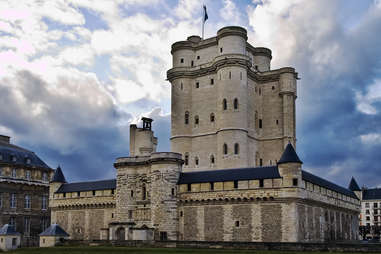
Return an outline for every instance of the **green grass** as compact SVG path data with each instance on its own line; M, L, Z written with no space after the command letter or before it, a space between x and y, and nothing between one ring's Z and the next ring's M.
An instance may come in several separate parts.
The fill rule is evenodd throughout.
M9 251L8 253L17 254L70 254L120 254L152 254L169 253L192 254L204 254L202 253L212 254L216 253L217 254L231 254L235 253L242 254L287 254L296 253L303 254L312 253L316 254L321 253L328 253L326 252L297 252L275 251L265 251L243 250L233 250L211 249L189 249L167 248L141 248L119 247L56 247L54 248L24 248L13 251ZM345 253L348 254L357 254L355 253Z

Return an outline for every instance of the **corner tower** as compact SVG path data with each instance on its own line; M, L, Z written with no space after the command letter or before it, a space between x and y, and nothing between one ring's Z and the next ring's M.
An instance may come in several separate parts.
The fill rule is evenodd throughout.
M275 165L289 141L295 145L295 107L297 74L293 68L288 67L270 71L271 55L271 50L261 47L256 48L247 42L247 31L241 27L224 27L217 32L217 36L203 40L197 36L191 36L185 41L176 42L172 46L173 68L167 71L167 77L171 84L172 95L171 136L171 150L182 154L185 162L183 169L185 171L232 168L267 165Z

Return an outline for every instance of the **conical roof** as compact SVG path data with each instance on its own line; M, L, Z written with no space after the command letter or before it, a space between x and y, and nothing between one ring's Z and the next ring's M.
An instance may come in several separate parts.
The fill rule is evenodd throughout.
M290 142L286 147L279 161L278 160L278 164L289 163L303 163L299 158L295 150L291 144Z
M39 235L42 236L60 236L67 237L70 235L64 231L58 224L51 224L46 230Z
M59 165L58 167L55 171L53 178L51 182L55 182L66 183L66 180L62 171Z
M351 180L348 188L353 191L361 191L360 187L359 186L353 176Z
M14 226L7 224L5 224L0 230L0 235L20 235L20 233L15 231L14 228Z

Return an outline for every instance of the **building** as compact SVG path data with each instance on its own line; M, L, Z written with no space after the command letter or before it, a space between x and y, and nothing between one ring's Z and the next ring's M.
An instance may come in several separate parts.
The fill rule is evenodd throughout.
M0 229L0 250L5 251L6 251L18 248L20 245L20 238L21 240L20 233L19 233L14 230L14 227L9 225L10 224L6 224L1 228Z
M53 170L42 161L35 153L10 143L10 137L6 136L0 135L0 209L1 213L0 218L0 225L8 224L14 227L15 231L22 233L22 245L38 245L38 234L50 225L49 194L49 178L53 174Z
M364 187L361 189L354 178L352 177L349 187L351 190L355 192L358 197L361 201L361 212L359 217L360 233L364 238L371 239L375 238L379 240L381 232L381 188L366 188Z
M152 130L152 119L143 118L143 126L130 125L130 156L117 158L114 165L117 171L116 179L96 182L66 183L62 171L57 170L50 187L50 202L52 213L52 222L57 223L75 239L146 240L241 241L288 242L319 242L335 240L353 240L358 238L358 216L361 203L354 192L312 174L302 169L302 163L295 150L295 107L297 74L293 68L287 67L275 70L270 69L271 53L270 49L254 47L247 42L246 30L240 27L226 27L219 30L216 37L203 40L197 36L191 36L185 41L177 42L172 45L173 66L166 74L172 88L171 143L172 152L156 152L157 140Z
M40 247L52 247L58 244L63 242L63 240L68 238L69 236L60 226L56 224L53 224L38 236L40 236Z

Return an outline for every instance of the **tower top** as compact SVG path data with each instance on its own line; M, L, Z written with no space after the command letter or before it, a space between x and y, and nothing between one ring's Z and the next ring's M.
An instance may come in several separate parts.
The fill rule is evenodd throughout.
M143 129L146 130L151 130L152 126L152 121L154 120L150 118L142 117L143 125Z
M279 161L278 160L278 164L289 163L301 163L302 165L302 161L299 158L296 152L291 143L289 143L286 147Z
M55 172L53 178L51 182L67 183L66 182L66 180L60 166L59 165Z
M352 190L353 191L361 191L361 190L359 186L353 176L352 177L352 178L349 185L348 189Z

